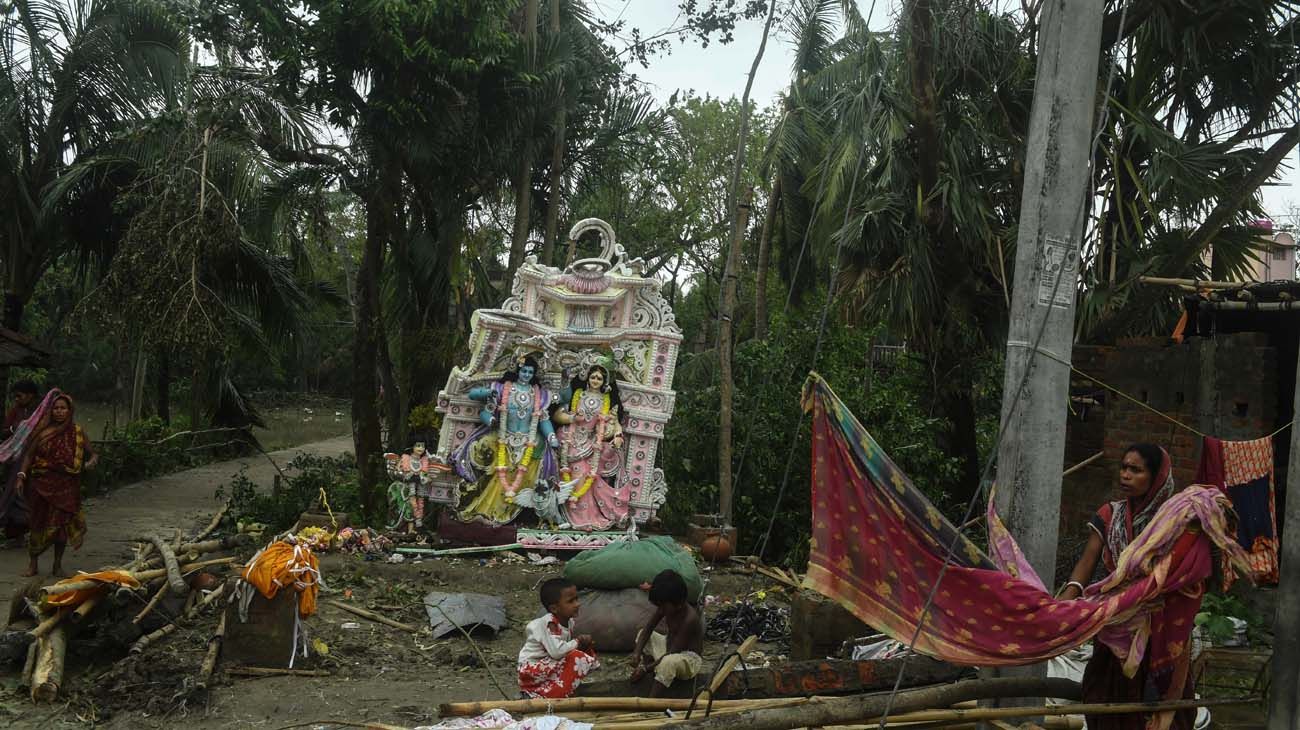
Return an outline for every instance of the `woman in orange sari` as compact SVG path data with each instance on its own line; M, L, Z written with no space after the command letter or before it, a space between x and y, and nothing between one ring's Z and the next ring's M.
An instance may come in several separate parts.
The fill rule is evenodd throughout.
M87 528L81 502L81 477L83 470L94 470L99 456L92 449L83 429L75 423L73 401L68 395L60 393L54 397L49 410L26 449L17 478L17 487L27 502L29 534L28 540L29 566L22 576L35 576L38 571L38 557L53 544L54 559L51 575L65 576L62 559L69 542L77 550L81 545Z

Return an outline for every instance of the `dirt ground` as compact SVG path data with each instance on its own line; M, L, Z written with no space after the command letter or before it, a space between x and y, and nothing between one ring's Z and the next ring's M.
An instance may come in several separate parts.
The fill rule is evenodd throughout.
M322 592L318 613L304 623L310 639L324 641L329 655L315 655L295 666L329 670L331 677L220 678L206 697L186 694L201 664L213 619L195 621L195 628L179 631L161 646L114 664L102 664L89 657L77 657L58 705L38 708L13 687L17 677L5 675L0 710L0 724L17 728L93 726L109 728L231 727L272 728L313 720L374 721L409 727L436 722L439 703L501 698L493 677L513 699L518 695L514 667L526 622L539 615L535 586L540 580L558 574L560 567L491 560L442 558L395 564L367 560L355 555L323 554L320 566L328 589ZM414 635L358 617L327 604L326 599L350 596L349 601L410 625L427 626L421 598L430 590L485 592L505 598L509 624L496 635L475 632L474 640L488 664L486 668L471 643L457 634L434 641L427 632ZM749 577L735 572L711 576L706 591L722 599L746 594L756 586ZM602 654L602 667L591 680L623 679L627 675L626 654ZM724 647L709 641L704 659L709 667L719 659Z
M439 703L501 698L497 683L514 699L518 693L514 667L526 623L540 613L535 587L541 579L559 574L561 565L537 566L500 557L433 558L393 564L356 555L333 553L320 555L324 584L317 614L304 621L309 640L322 642L329 653L301 660L297 667L328 670L330 677L233 678L218 670L215 685L205 694L192 689L216 621L211 610L138 656L114 661L122 652L103 651L96 643L74 642L69 649L67 674L56 705L34 706L25 691L18 691L16 670L0 670L0 726L20 728L96 727L115 728L277 728L310 720L375 721L410 727L435 722ZM82 551L69 554L68 569L91 570L126 561L134 537L156 531L169 536L178 528L191 533L206 522L217 507L212 492L242 466L268 481L272 466L262 457L212 465L120 489L86 503L90 532ZM430 590L479 592L502 596L506 600L508 625L496 635L475 633L474 640L487 663L486 668L471 643L457 634L435 641L427 630L415 635L358 617L330 605L327 599L344 599L410 625L428 626L421 598ZM706 593L724 601L769 586L746 575L721 571L707 576ZM0 591L4 613L26 557L22 549L0 551ZM348 439L335 439L272 455L281 464L300 451L329 455L349 449ZM626 656L602 653L602 665L592 680L625 679ZM722 654L723 646L708 642L705 666L712 666ZM772 655L782 647L763 646Z

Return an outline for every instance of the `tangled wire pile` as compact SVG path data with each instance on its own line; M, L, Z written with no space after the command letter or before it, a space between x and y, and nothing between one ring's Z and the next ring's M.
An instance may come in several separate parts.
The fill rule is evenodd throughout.
M768 604L755 604L749 601L737 601L722 606L714 611L707 624L706 634L709 639L717 641L735 641L735 637L758 636L760 641L767 643L776 643L788 639L789 628L788 609Z

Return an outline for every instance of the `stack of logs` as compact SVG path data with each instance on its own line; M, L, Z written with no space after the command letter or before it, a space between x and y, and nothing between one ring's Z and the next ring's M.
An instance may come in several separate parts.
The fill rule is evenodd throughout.
M245 534L209 539L227 510L223 507L206 528L187 540L179 531L170 543L154 534L141 539L134 558L127 565L108 569L122 571L134 577L140 587L136 589L88 580L70 580L42 587L35 602L22 593L14 596L10 619L11 625L24 606L35 616L36 626L28 631L33 640L28 646L20 687L29 688L33 702L50 702L57 698L63 680L65 657L69 640L89 624L98 611L108 604L123 605L125 601L137 600L144 606L129 619L131 635L136 637L129 647L129 654L139 654L218 601L225 594L225 581L204 570L220 566L230 566L239 560L233 556L213 558L211 554L249 546L253 538ZM206 688L216 665L225 623L223 613L212 638L195 687ZM182 606L169 621L149 633L143 633L139 627L169 596ZM75 591L92 591L91 595L75 607L50 607L45 598Z

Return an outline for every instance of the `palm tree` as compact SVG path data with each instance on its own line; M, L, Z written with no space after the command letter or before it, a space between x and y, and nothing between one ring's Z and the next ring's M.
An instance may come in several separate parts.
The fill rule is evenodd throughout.
M30 0L4 5L0 17L0 210L4 276L4 327L20 332L24 308L53 259L74 245L77 231L68 218L51 214L65 202L55 198L73 188L62 180L69 171L117 137L127 135L175 100L189 43L183 25L154 3L131 0L109 3L86 0ZM111 225L94 233L99 240L122 232Z

